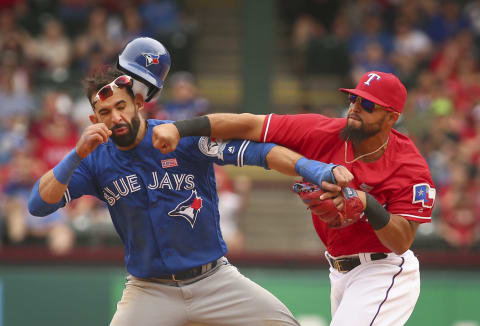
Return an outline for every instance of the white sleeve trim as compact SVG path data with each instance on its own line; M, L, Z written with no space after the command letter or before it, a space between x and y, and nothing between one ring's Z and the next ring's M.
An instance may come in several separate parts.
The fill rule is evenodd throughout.
M269 114L267 120L267 124L265 130L263 141L265 143L267 138L267 134L269 129L269 125L271 120L272 114Z
M66 202L67 203L71 202L71 196L69 192L68 188L67 188L64 194L64 195Z
M243 159L244 153L250 142L250 141L245 140L241 145L237 155L237 166L242 167L243 167Z
M415 218L420 219L429 220L431 219L431 215L430 217L417 216L409 214L397 213L392 213L396 215L400 215L402 216Z

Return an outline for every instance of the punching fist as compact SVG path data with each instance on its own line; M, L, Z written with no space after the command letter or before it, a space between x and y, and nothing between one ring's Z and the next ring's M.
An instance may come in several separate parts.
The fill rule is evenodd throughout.
M175 150L178 144L180 139L180 135L178 129L174 124L170 123L158 125L153 128L152 140L154 148L158 149L164 154L170 153Z
M108 129L104 123L96 123L85 128L76 146L76 150L79 156L83 159L96 149L98 145L108 142L108 138L112 135L112 131Z

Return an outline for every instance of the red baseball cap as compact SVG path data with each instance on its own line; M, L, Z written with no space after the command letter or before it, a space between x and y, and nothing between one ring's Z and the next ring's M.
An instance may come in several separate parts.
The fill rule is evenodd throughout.
M397 112L402 113L406 100L407 92L405 87L402 83L396 76L390 73L386 73L377 71L371 71L365 73L361 78L355 89L351 89L339 88L340 91L356 95L371 101L379 105L386 107L391 108Z

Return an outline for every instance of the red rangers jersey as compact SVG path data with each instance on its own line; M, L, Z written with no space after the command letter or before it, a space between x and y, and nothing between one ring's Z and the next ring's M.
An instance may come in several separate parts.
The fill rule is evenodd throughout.
M352 187L369 193L377 199L389 212L420 223L431 222L431 215L436 193L429 169L425 161L413 143L409 138L395 130L391 131L388 145L385 152L377 161L366 163L359 160L349 164L345 162L345 142L340 136L340 131L347 123L345 118L328 118L319 114L281 115L269 114L265 120L262 133L262 141L279 144L298 152L309 159L346 166L354 176ZM356 224L340 229L332 229L312 214L313 223L319 236L326 246L329 253L334 256L349 255L364 252L391 252L379 240L367 220L365 215ZM347 161L354 160L353 145L349 140L347 148Z

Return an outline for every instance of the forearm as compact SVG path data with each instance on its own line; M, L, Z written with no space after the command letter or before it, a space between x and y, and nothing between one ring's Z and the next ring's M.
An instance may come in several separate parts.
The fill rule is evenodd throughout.
M335 165L307 159L299 154L287 148L277 145L270 150L270 151L266 157L268 167L284 174L294 176L301 176L306 180L314 184L321 185L324 181L332 184L336 182L333 172ZM268 145L268 143L264 143L264 145Z
M294 176L300 176L312 183L321 185L323 181L334 183L335 181L332 170L336 166L332 164L328 164L313 160L309 160L297 153L287 148L270 143L264 143L250 142L243 156L243 164L239 165L252 165L261 166L267 169L273 169L284 174Z
M260 142L263 125L265 117L264 115L255 115L247 113L239 114L218 113L207 115L210 121L211 129L211 137L225 139L246 139Z
M270 169L273 169L279 172L287 175L294 176L298 175L295 169L296 162L303 157L299 154L281 146L274 146L270 151L267 156L267 163Z
M48 172L40 178L38 189L40 196L46 203L51 204L55 204L59 202L62 198L66 190L68 185L60 183L55 176L52 169Z
M414 240L415 233L417 225L413 225L409 223L406 219L398 215L390 214L390 219L388 224L384 227L378 230L374 230L377 236L384 246L385 246L397 254L401 254L408 250L411 246Z
M30 213L35 216L45 216L52 213L62 206L61 200L67 186L58 182L54 176L52 170L51 170L39 179L35 184L31 192L28 204L28 208Z
M401 254L408 250L412 244L415 236L418 223L413 222L411 223L401 216L389 213L385 208L380 205L373 196L361 191L356 190L365 208L364 211L368 220L382 244L397 254Z
M42 176L39 181L35 184L31 192L28 205L32 215L41 216L47 215L59 208L59 204L67 188L69 182L75 170L80 163L81 159L74 148L59 164Z

